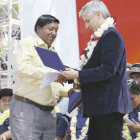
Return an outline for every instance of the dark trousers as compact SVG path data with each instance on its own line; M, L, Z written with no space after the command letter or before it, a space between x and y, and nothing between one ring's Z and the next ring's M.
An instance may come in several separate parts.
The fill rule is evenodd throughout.
M122 131L123 123L123 115L119 113L110 113L112 114L102 115L98 115L91 117L91 118L89 122L88 139L89 140L121 140Z

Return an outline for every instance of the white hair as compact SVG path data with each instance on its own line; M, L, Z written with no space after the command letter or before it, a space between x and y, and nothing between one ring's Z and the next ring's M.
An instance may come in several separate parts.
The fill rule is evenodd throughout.
M106 6L102 1L98 0L93 0L89 2L84 6L83 6L79 13L79 16L81 16L83 12L88 12L86 13L92 15L95 14L97 12L101 12L101 14L102 14L104 18L110 17L110 14L107 7Z

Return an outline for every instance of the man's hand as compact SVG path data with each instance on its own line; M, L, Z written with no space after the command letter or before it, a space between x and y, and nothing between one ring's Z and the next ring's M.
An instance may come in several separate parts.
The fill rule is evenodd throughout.
M66 78L60 74L55 82L59 82L59 83L63 84L63 82L67 82Z
M71 88L68 92L68 96L70 97L73 93L74 92L74 88Z
M139 123L133 119L132 120L134 124L132 125L128 125L129 130L133 132L140 132L140 123Z
M59 75L61 75L67 79L69 79L67 80L73 79L78 77L78 71L76 71L70 68L66 68L65 71L64 71Z

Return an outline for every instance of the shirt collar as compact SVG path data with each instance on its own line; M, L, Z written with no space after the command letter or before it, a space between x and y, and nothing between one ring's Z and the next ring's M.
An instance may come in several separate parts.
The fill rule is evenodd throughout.
M37 35L35 35L35 39L37 43L37 47L38 46L48 49L48 45ZM52 44L51 47L50 46L49 50L54 50L54 46Z

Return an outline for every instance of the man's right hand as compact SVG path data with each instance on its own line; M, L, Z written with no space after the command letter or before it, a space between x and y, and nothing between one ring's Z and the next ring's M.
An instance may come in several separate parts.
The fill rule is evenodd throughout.
M66 83L67 81L65 77L61 75L60 74L55 82L57 82L63 84L63 82Z
M74 92L74 88L71 88L68 92L68 96L70 97L73 93Z

